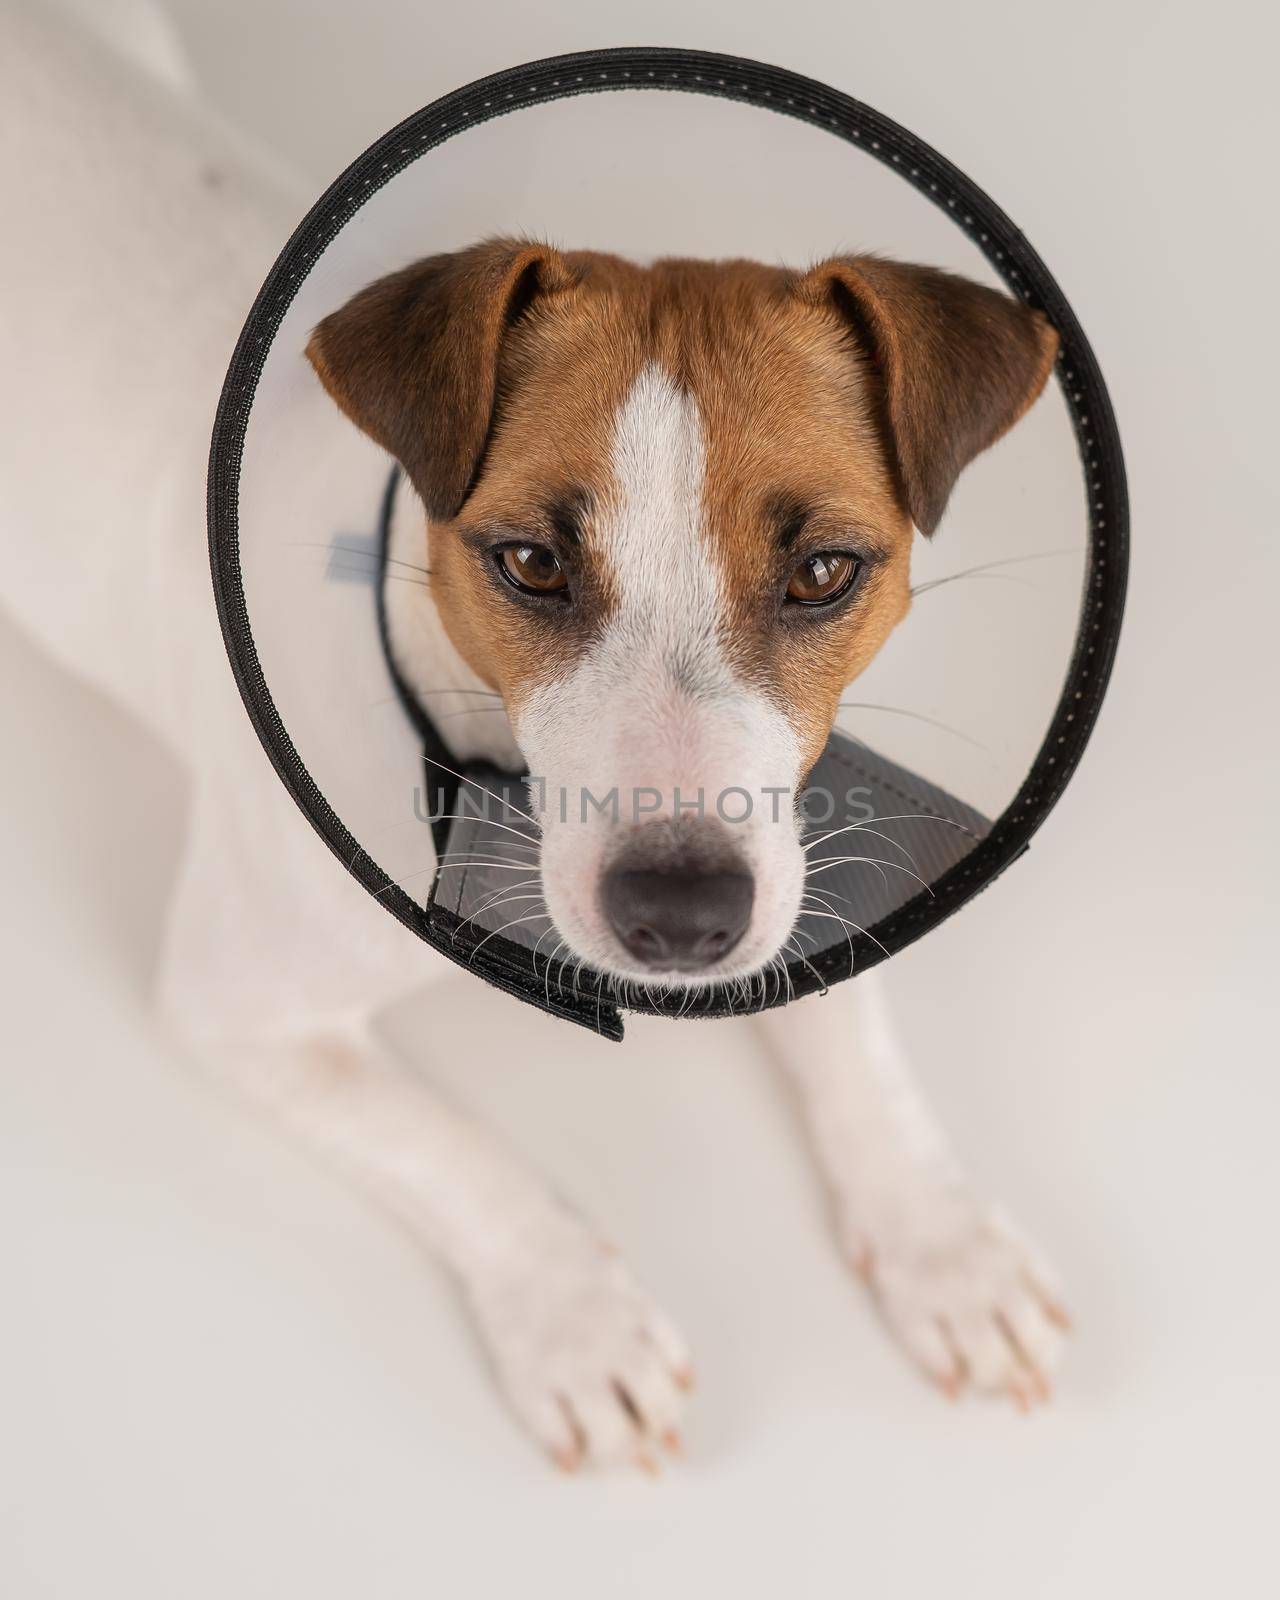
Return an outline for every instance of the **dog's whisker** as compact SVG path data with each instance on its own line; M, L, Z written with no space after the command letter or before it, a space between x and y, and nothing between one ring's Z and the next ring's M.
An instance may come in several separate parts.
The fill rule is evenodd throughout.
M532 888L538 891L540 896L540 880L535 877L525 879L513 885L507 884L495 891L459 925L464 926L497 905L505 903L509 899L514 898L519 891Z
M980 571L958 573L927 581L918 587L911 590L912 600L929 592L959 581L995 581L1035 590L1037 586L1029 581L1010 574Z
M829 918L838 922L874 943L883 951L887 958L890 954L889 950L872 934L868 930L830 910L822 911L811 908L806 909L805 915L821 919Z
M865 822L847 825L818 835L802 844L801 848L807 853L818 845L848 832L867 831L884 838L900 849L904 848L887 835L877 834L877 830L870 827L870 819ZM886 817L876 816L874 820L882 823L900 820L926 820L945 824L969 835L970 830L951 819L934 814L897 814Z
M525 812L507 802L501 795L475 780L424 753L421 758L425 762L455 776L463 783L494 799L514 815L530 821Z
M375 899L395 888L403 888L408 884L416 879L436 872L437 868L434 863L430 866L418 869L390 882L381 888L373 892Z
M336 562L331 559L326 565L325 572L346 572L355 574L362 578L371 574L371 569ZM429 590L432 586L424 580L410 577L404 574L390 573L383 573L384 579L389 582L403 582Z
M843 864L870 864L882 868L889 868L902 871L916 880L932 895L933 891L931 886L919 873L896 862L885 859L862 856L846 856L833 858L823 858L815 865L806 868L804 877L808 878ZM884 873L882 869L880 875L884 880Z
M377 575L377 569L369 566L362 566L331 558L317 569L323 577L332 574L350 574L361 580L368 580ZM402 582L426 589L431 589L432 585L424 579L412 577L408 575L388 572L381 575L388 581ZM338 551L337 555L359 556L360 552L350 551Z
M384 580L408 583L428 590L433 586L424 578L414 577L404 573L382 571L374 558L361 551L344 547L334 547L320 545L316 547L330 551L328 561L318 568L325 577L331 574L350 574L361 580L367 581L380 575ZM369 565L362 565L358 563L368 560ZM415 567L414 571L427 571Z
M830 900L824 896L821 900L821 910L812 904L804 905L804 915L821 918L825 915L836 917L848 929L852 928L872 939L875 937L855 922L838 914ZM853 904L847 897L838 895L834 897L848 904ZM853 945L850 941L851 969L854 956Z
M997 569L1020 564L1082 553L1083 546L1073 546L1038 552L1024 553L979 564L956 573L925 581L911 590L912 597L958 579L988 574Z
M872 821L883 823L900 820L923 820L941 822L958 829L963 832L968 832L962 825L936 813L916 813L912 814L894 814L887 816L876 816L857 823L845 825L818 835L808 841L804 846L805 850L813 848L817 844L847 832L869 829Z
M311 548L324 550L333 554L363 559L379 565L384 564L402 566L409 570L431 576L431 569L387 555L339 543L305 540L288 540L283 542L286 546L300 548Z
M468 959L470 963L483 947L494 937L505 932L512 927L543 918L550 920L548 912L531 914L510 920L490 932L474 947Z
M371 558L386 566L397 566L413 572L428 576L432 576L432 569L388 555L375 556ZM347 547L339 546L338 548L343 554L348 553ZM364 552L349 552L353 553L364 554Z
M535 863L529 862L516 863L505 861L477 858L473 860L443 863L439 869L442 873L451 870L466 870L473 867L489 870L526 871Z
M448 820L483 821L486 826L496 828L514 835L529 845L540 846L540 836L528 834L520 830L487 817L479 818L473 813L447 813L431 820ZM525 815L517 811L516 815Z
M794 940L796 948L795 952L798 959L813 975L817 979L820 993L824 995L828 992L828 985L821 975L804 954L799 944L799 935Z
M459 929L474 923L476 919L487 911L491 910L503 905L534 900L542 901L541 893L532 894L514 894L498 898L470 915L457 925ZM454 929L455 938L458 930Z
M977 749L989 752L990 747L937 718L907 709L872 703L840 701L838 705L839 709L870 711L893 714L923 723L946 732Z
M540 857L536 853L526 857L499 855L470 855L463 852L450 852L440 858L440 870L461 870L471 867L510 871L529 871L540 870Z
M557 932L556 926L553 920L549 920L547 928L539 935L531 953L531 958L535 974L537 961L540 948L544 939ZM556 950L552 950L551 957L543 957L545 963L544 980L546 1003L549 1008L551 1003L550 988L550 975L552 962ZM563 939L556 948L562 947Z
M460 686L435 689L414 689L415 696L430 697L440 697L446 695L469 695L477 697L496 699L502 699L501 694L495 691Z
M510 857L496 854L500 851L523 851L538 855L541 850L541 840L514 842L507 839L499 841L485 841L484 848L493 852L495 859L510 861ZM466 859L483 859L460 851L446 851L441 854L439 860Z
M550 988L552 967L559 952L564 948L566 942L562 937L546 959L546 968L544 972L546 1000L549 1007L551 1003ZM548 929L540 938L546 937L546 933L552 933L557 931L553 920Z
M839 864L854 864L865 863L874 867L887 891L888 887L888 879L883 869L884 865L898 865L894 863L883 863L880 858L857 856L852 856L828 861L820 861L818 865L805 868L805 880L830 867Z
M845 930L850 952L850 971L852 972L856 959L856 954L853 942L851 928L856 926L834 912L830 905L824 902L825 909L819 909L811 904L804 906L804 915L821 919L829 918L840 922Z
M864 825L862 830L884 841L904 855L909 862L915 867L914 857L906 847L883 831ZM826 842L831 838L836 837L838 833L830 833L812 841L807 845L801 846L806 852L812 846ZM818 862L823 862L837 858L817 857Z
M373 892L376 898L394 888L402 888L411 881L429 874L453 870L463 870L474 867L489 870L527 871L536 863L532 861L516 863L501 859L491 859L462 855L459 859L459 853L447 853L431 865L418 869L390 882L382 888Z
M499 886L493 890L493 896L509 895L519 890L532 887L541 889L541 880L538 874L519 880L514 884L506 883ZM480 907L481 911L487 907Z
M807 902L815 900L821 905L831 909L831 901L836 900L846 904L853 904L851 897L840 894L832 890L821 891L810 889L802 898L802 905Z

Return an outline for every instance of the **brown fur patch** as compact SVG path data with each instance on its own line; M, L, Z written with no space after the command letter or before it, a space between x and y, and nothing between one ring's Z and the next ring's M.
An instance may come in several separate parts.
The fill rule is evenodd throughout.
M874 356L883 378L888 429L904 499L917 527L927 535L935 531L957 476L972 458L998 440L1025 412L1042 391L1059 348L1057 335L1044 317L1002 294L942 270L864 256L831 260L815 268L795 286L798 295L815 304L834 303Z
M535 295L554 296L573 285L565 260L559 253L529 242L503 241L427 258L371 284L316 327L305 351L326 389L346 415L402 462L432 516L451 517L461 504L479 467L494 410L497 363L506 330Z

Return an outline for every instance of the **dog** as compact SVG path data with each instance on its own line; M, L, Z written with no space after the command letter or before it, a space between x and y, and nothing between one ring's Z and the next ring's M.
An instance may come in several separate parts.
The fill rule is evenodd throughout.
M927 267L849 256L793 272L744 261L630 261L526 240L494 238L381 278L321 320L306 349L319 385L408 476L391 533L393 559L431 570L431 584L388 586L388 643L405 682L499 694L505 715L459 717L449 734L457 754L528 766L554 791L657 790L661 805L634 820L537 804L539 894L567 951L623 983L685 989L759 974L785 945L802 902L804 864L793 806L757 807L739 828L683 811L678 797L736 786L794 797L830 733L838 699L907 612L912 540L935 532L957 475L1034 404L1054 363L1057 339L1043 318L1001 294ZM459 1282L512 1411L560 1467L652 1462L658 1448L677 1448L694 1367L683 1337L597 1232L481 1128L442 1103L376 1040L377 1013L444 966L336 867L271 772L238 699L213 614L203 543L203 464L218 385L241 320L297 209L287 193L191 103L65 26L0 3L0 90L14 134L1 159L18 257L0 334L5 385L0 467L7 606L56 658L130 708L181 754L191 778L189 836L168 916L158 1000L192 1055L363 1185L429 1245ZM752 1020L798 1093L843 1249L911 1358L949 1394L966 1384L1028 1404L1047 1396L1067 1325L1057 1280L1039 1253L973 1189L912 1083L874 974ZM313 462L298 490L322 508L348 464L340 451Z

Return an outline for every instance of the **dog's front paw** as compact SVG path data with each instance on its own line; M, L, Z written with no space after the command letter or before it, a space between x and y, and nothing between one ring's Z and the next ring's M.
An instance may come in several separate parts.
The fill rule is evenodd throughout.
M634 1464L655 1471L659 1447L678 1455L683 1404L693 1381L690 1358L682 1337L633 1279L621 1257L569 1213L556 1213L525 1234L519 1251L474 1273L467 1283L469 1298L509 1403L523 1423L563 1469L572 1471L585 1462L597 1465Z
M1022 1409L1049 1397L1050 1381L1061 1355L1068 1322L1055 1277L1036 1252L997 1212L978 1203L966 1189L947 1189L886 1209L880 1218L864 1216L846 1231L855 1267L872 1286L888 1324L921 1367L953 1397L968 1383L980 1391L1009 1393Z

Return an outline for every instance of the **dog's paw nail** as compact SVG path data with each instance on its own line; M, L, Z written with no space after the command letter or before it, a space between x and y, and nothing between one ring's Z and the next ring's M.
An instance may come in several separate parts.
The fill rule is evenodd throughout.
M656 1459L646 1451L638 1450L635 1457L636 1463L645 1474L654 1478L660 1477L660 1468Z
M677 1368L674 1374L675 1380L679 1387L686 1392L692 1392L696 1387L696 1375L692 1367L687 1364Z
M1055 1300L1047 1298L1044 1302L1045 1310L1050 1319L1059 1328L1064 1331L1071 1331L1073 1324L1070 1314L1065 1307Z
M949 1191L920 1198L908 1213L888 1211L879 1237L870 1229L875 1260L875 1297L887 1320L918 1364L951 1397L967 1386L987 1395L1008 1394L1024 1413L1050 1398L1049 1380L1062 1352L1066 1322L1051 1276L1024 1241L1001 1218L961 1192Z
M683 1341L615 1255L608 1255L573 1218L553 1213L533 1251L489 1269L469 1286L473 1310L514 1410L564 1473L590 1467L636 1466L655 1474L662 1442L678 1433L685 1401L675 1375L689 1363Z
M661 1436L661 1443L668 1453L675 1457L680 1458L684 1456L684 1444L680 1431L672 1427L664 1431Z

